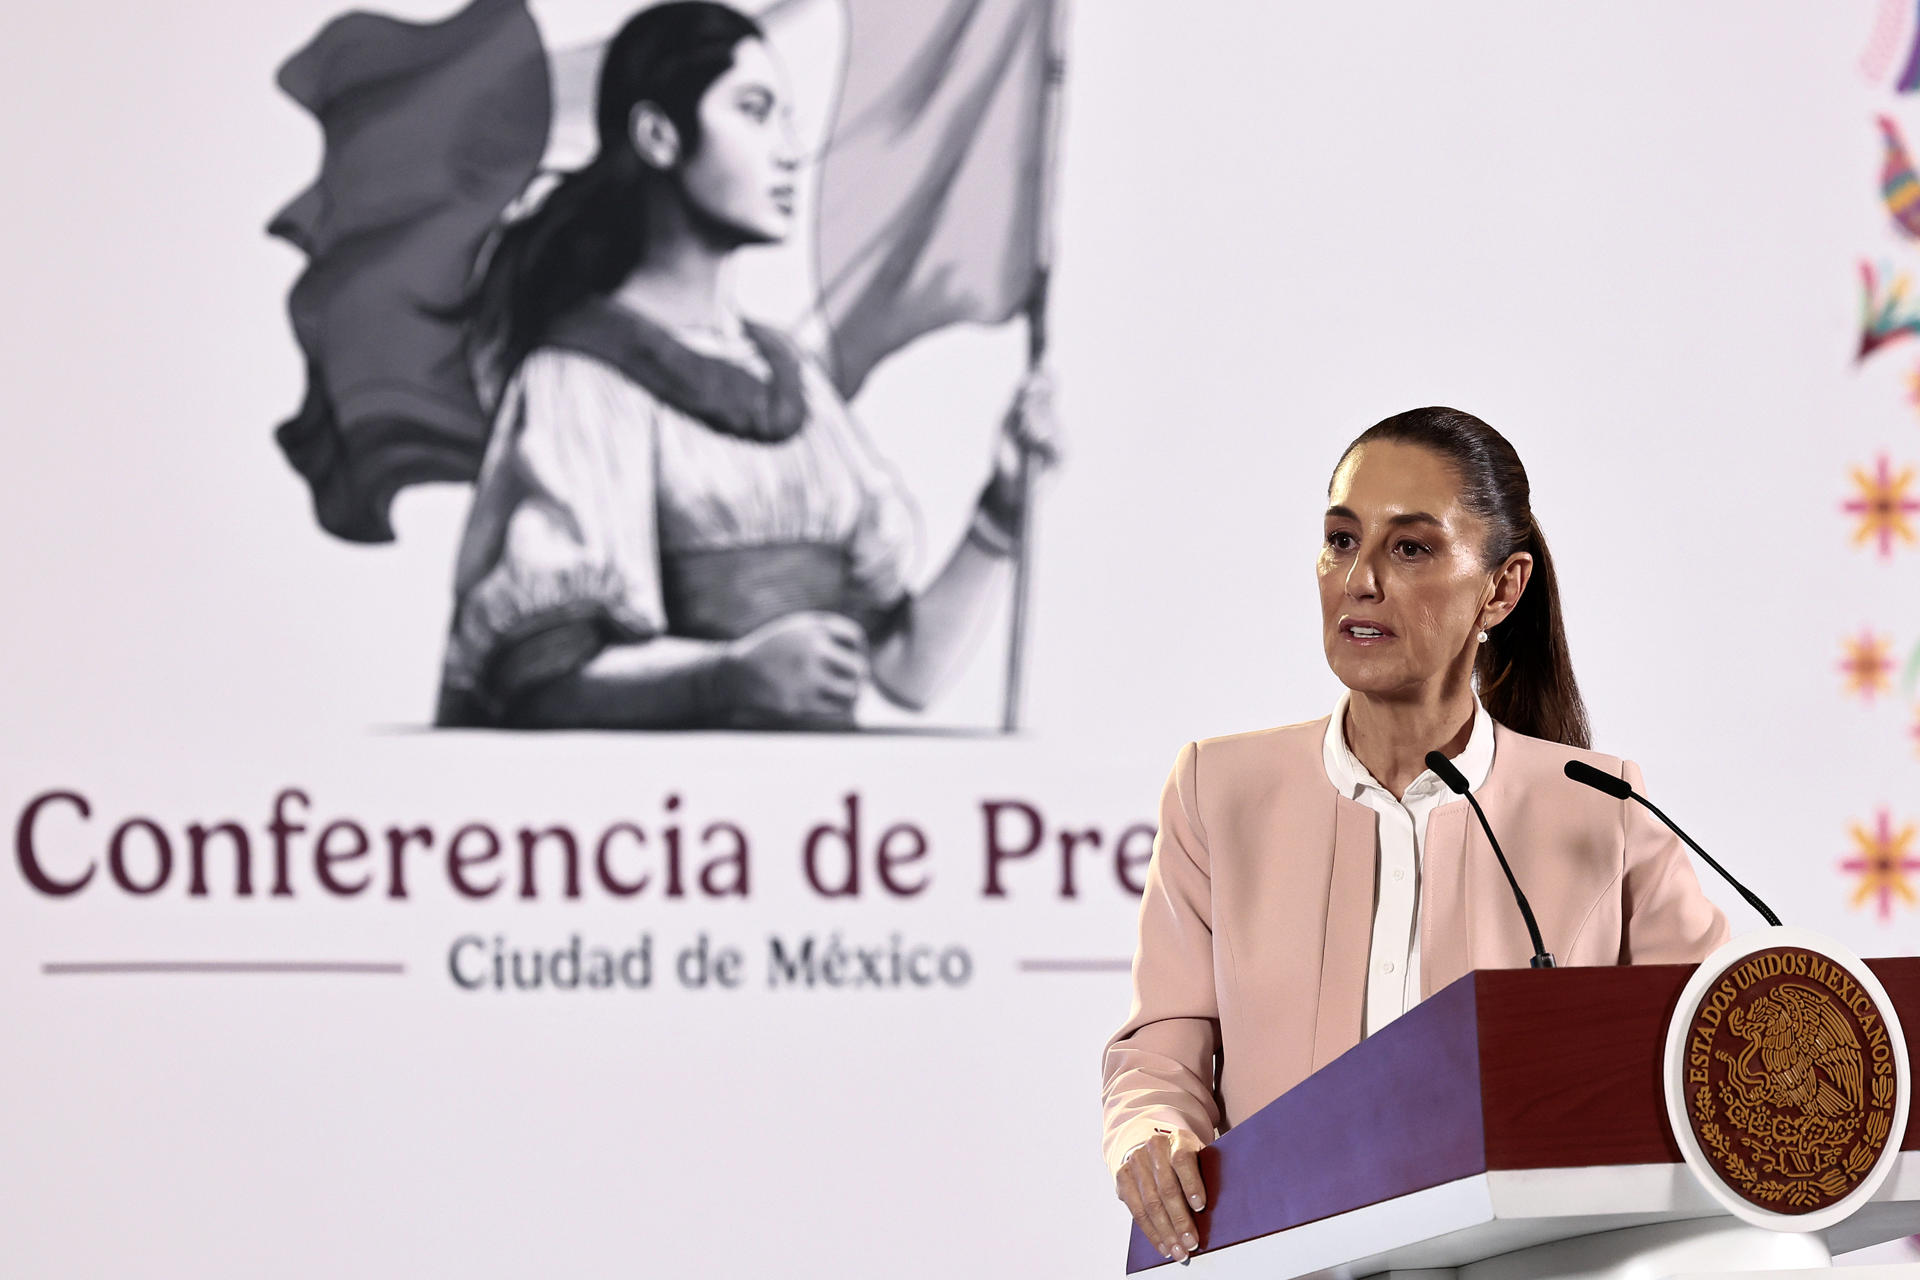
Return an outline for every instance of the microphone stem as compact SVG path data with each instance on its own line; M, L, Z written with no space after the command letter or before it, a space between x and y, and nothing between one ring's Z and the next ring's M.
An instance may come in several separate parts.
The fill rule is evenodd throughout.
M1753 893L1733 877L1699 845L1647 798L1634 791L1630 796L1650 811L1739 893L1771 926L1780 927L1782 922L1773 911Z
M1500 858L1500 869L1507 874L1507 885L1513 886L1513 903L1521 909L1521 917L1526 923L1526 934L1534 943L1533 969L1552 969L1553 957L1548 955L1548 945L1540 939L1540 925L1534 924L1534 910L1526 905L1526 894L1521 893L1521 883L1513 878L1513 867L1507 866L1507 856L1500 851L1500 841L1494 840L1494 824L1486 820L1486 814L1471 792L1466 792L1467 800L1480 820L1480 831L1486 832L1486 841L1494 847L1494 858Z
M1547 952L1534 916L1500 847L1476 798L1468 791L1464 795L1477 815L1501 868L1509 883L1527 928L1534 951L1531 966L1535 968L1554 968L1554 958Z

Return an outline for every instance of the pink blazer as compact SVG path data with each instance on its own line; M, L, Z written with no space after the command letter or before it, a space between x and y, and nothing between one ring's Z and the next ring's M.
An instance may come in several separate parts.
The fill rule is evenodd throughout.
M1325 774L1321 750L1328 718L1192 743L1182 749L1162 794L1158 829L1140 912L1131 1012L1104 1053L1105 1154L1110 1168L1157 1127L1184 1129L1208 1142L1353 1046L1361 1039L1375 889L1377 842L1375 811L1338 793ZM1496 724L1493 767L1477 795L1533 908L1547 948L1562 966L1698 961L1730 935L1724 914L1704 896L1683 845L1637 803L1617 800L1564 778L1562 764L1576 757L1645 789L1633 762L1522 735ZM1423 856L1420 944L1423 999L1474 969L1527 967L1532 949L1511 892L1470 806L1463 797L1438 806L1430 815Z

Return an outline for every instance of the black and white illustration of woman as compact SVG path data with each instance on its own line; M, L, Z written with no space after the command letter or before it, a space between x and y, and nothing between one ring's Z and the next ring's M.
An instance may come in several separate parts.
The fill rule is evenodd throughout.
M727 263L738 248L784 240L793 226L800 155L784 73L754 21L718 3L669 3L638 12L607 45L596 98L597 154L501 231L477 281L471 324L497 389L489 440L456 564L454 608L436 720L441 726L656 728L839 728L853 725L855 702L867 685L905 708L925 707L972 643L989 603L1010 584L1010 552L1023 522L1022 454L1045 463L1057 447L1047 379L1039 372L1023 381L1002 424L991 469L964 534L924 589L909 591L918 515L892 470L870 447L832 383L788 335L739 314L729 296Z

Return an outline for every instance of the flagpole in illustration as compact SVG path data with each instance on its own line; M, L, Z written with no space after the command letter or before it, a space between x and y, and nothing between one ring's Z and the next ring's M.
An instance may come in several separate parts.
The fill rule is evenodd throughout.
M1025 310L1028 334L1028 371L1040 369L1046 358L1049 344L1048 309L1053 253L1052 219L1065 84L1065 46L1070 0L1055 0L1049 18L1046 57L1045 100L1042 119L1042 146L1039 159L1035 270ZM1018 732L1030 599L1036 473L1031 450L1022 450L1019 476L1023 517L1015 541L1010 625L1002 720L1002 733Z

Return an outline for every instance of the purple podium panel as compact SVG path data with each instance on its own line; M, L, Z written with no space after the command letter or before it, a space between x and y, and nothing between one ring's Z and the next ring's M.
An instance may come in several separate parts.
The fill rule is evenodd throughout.
M1202 1249L1216 1249L1485 1171L1475 976L1470 974L1409 1011L1383 1032L1364 1041L1220 1137L1199 1156L1210 1205L1195 1218ZM1126 1267L1130 1273L1168 1263L1135 1226Z

